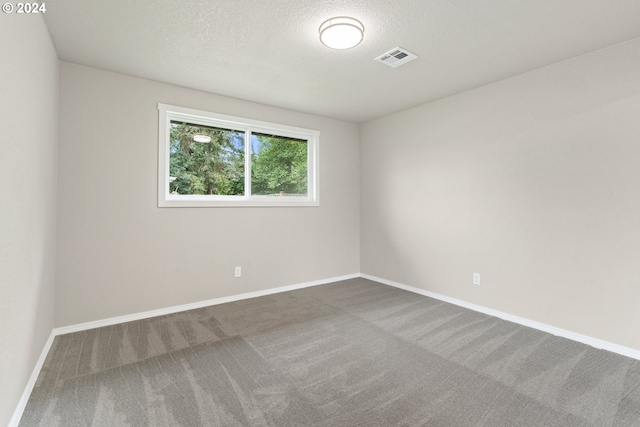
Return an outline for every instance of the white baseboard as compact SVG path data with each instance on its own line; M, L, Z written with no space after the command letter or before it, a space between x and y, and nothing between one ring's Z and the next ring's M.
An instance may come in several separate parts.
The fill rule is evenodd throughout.
M55 337L53 330L44 346L39 358L34 368L17 406L9 423L9 427L17 427L22 417L23 413L41 370L42 367L51 347Z
M359 273L353 274L297 284L253 292L246 293L191 303L159 309L115 317L62 327L54 328L54 332L56 336L95 328L113 325L126 322L144 319L189 310L252 298L264 296L299 289L331 283L360 277Z
M389 280L366 274L360 274L360 277L429 297L502 319L508 321L532 328L558 336L570 339L596 348L605 350L628 357L640 360L640 351L606 341L573 332L524 318L499 311L446 296Z

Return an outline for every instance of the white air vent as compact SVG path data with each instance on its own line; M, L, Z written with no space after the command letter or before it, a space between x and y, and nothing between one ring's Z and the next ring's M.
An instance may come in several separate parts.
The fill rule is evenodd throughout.
M374 59L391 67L395 68L418 57L414 54L400 47L397 47L385 53Z

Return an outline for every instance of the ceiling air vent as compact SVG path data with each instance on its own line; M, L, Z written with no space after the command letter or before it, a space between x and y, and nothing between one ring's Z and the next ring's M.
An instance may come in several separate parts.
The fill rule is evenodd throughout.
M375 60L394 68L399 66L416 58L418 56L400 47L397 47L385 53L375 59Z

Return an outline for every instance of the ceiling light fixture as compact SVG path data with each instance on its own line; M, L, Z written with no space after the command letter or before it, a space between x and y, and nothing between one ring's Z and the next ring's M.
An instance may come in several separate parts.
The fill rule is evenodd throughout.
M363 40L364 30L364 25L359 21L353 18L341 16L329 19L322 23L319 29L320 37L321 42L326 46L333 49L348 49L357 45Z
M197 142L203 143L207 143L211 142L211 138L210 136L202 135L194 135L193 138L194 141Z

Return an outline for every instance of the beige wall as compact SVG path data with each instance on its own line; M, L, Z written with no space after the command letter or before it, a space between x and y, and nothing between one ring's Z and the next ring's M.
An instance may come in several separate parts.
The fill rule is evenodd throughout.
M61 66L58 204L58 257L56 283L56 326L62 326L349 274L359 272L359 125L247 102L62 62ZM157 208L158 102L312 129L320 130L320 207L228 208ZM234 278L235 265L242 266L242 278Z
M55 246L55 200L58 78L58 61L43 20L41 16L3 15L0 18L0 171L2 178L2 194L0 205L0 426L8 424L53 327Z
M640 124L640 39L622 44L363 124L361 128L361 272L369 274L640 350ZM481 272L482 285L472 286L472 272Z

